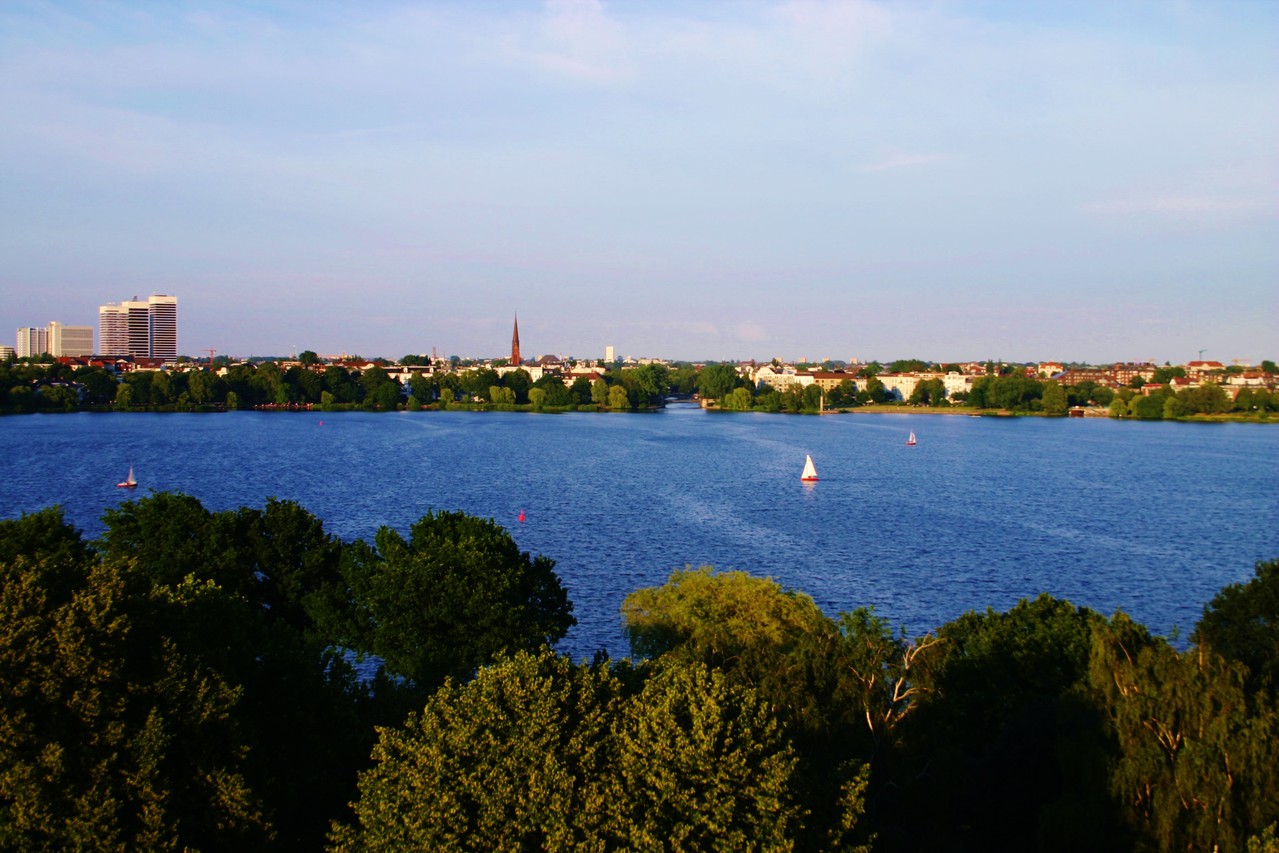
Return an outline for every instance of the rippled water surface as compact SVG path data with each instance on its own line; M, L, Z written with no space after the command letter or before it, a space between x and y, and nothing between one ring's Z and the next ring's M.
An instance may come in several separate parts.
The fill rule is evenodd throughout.
M103 510L131 497L114 486L133 464L142 487L193 494L212 510L261 505L271 496L298 501L342 539L369 538L382 524L404 530L428 510L458 510L495 519L511 531L524 550L554 558L580 622L562 646L577 657L601 648L625 655L617 608L628 591L662 583L673 568L705 564L765 575L810 594L829 615L867 604L916 635L972 609L1005 609L1042 591L1109 614L1120 608L1158 633L1189 632L1209 599L1225 584L1250 578L1255 561L1279 557L1279 426L1223 425L860 414L822 417L711 413L676 405L659 414L399 413L291 413L40 415L0 418L0 518L57 504L89 537L100 533ZM822 480L812 485L798 481L805 453L814 455ZM912 429L920 439L914 448L903 443Z

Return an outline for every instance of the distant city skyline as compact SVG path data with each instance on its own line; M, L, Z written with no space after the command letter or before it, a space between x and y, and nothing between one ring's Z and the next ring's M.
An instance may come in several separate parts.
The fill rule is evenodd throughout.
M1279 301L1279 4L1196 0L1159 4L1096 2L894 4L871 2L605 2L370 4L15 2L0 4L0 171L0 328L92 323L95 308L118 293L181 293L184 305L179 354L286 355L305 349L397 358L412 353L499 357L518 311L525 355L625 356L696 360L898 359L1110 362L1275 359Z

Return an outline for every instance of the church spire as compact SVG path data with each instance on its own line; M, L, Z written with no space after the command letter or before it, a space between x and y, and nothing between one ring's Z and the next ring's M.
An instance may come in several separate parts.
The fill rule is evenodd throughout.
M522 364L520 349L518 325L518 316L516 313L513 332L511 354L510 363L514 366L518 366Z

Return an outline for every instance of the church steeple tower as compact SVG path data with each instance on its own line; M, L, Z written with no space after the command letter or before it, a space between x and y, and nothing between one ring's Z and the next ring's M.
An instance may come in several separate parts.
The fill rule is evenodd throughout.
M518 366L522 364L520 348L518 325L518 315L516 315L514 324L510 362L512 366Z

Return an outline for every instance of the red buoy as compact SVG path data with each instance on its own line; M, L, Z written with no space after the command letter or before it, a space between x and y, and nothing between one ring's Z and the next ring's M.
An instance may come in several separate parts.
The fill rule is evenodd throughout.
M522 524L525 520L525 515L524 510L521 509L518 516L518 521Z

